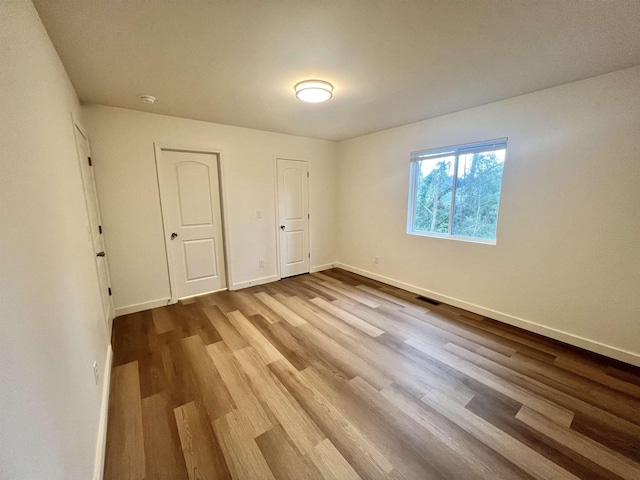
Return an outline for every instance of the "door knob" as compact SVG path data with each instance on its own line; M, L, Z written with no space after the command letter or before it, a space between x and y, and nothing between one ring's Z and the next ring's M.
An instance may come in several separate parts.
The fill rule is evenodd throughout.
M174 232L171 235L171 240L173 240L178 237L178 234Z
M285 225L281 225L280 228L283 232L285 229Z
M98 257L105 257L105 255L106 255L104 251L100 252L95 255Z

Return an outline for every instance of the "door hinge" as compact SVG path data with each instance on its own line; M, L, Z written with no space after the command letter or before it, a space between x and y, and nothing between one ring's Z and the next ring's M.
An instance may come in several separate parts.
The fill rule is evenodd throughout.
M310 251L308 254L308 258L310 258Z
M99 225L99 234L102 234L103 232L102 227L103 226Z
M88 162L89 166L92 166L92 160L90 156L88 157L86 158L88 158Z
M112 291L110 287L109 286L108 291L109 296L112 296Z
M310 214L308 212L308 219L310 219Z
M307 172L307 176L309 179L310 175L310 173L308 170Z

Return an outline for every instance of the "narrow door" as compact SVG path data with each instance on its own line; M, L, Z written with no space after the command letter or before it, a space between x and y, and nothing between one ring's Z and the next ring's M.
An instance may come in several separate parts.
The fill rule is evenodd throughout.
M280 256L280 274L282 278L309 272L310 268L309 239L308 177L308 163L304 161L277 159L277 175L278 225Z
M158 168L160 183L161 199L172 288L172 300L224 289L226 288L225 266L223 252L223 239L218 164L218 155L214 153L203 153L160 149Z
M105 319L105 323L109 337L111 334L111 322L114 316L114 308L111 296L111 292L106 253L103 238L100 214L93 170L93 164L90 155L89 147L87 139L77 126L74 126L75 136L80 167L84 190L87 212L89 220L89 227L92 244L94 252L97 272Z

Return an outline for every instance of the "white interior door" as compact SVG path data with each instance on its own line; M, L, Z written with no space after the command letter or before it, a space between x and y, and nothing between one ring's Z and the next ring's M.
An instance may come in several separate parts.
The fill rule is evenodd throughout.
M87 212L89 220L89 232L91 239L95 256L96 266L101 294L102 302L105 318L105 323L109 337L111 334L111 322L114 317L114 308L111 296L111 292L106 253L103 239L101 221L95 181L88 143L87 139L77 126L74 126L75 136L81 173L84 189Z
M218 165L218 155L214 153L206 153L159 149L158 167L162 208L172 287L172 300L219 290L226 289L225 266L223 252L223 237Z
M310 268L309 237L308 179L308 163L304 161L277 159L277 189L278 211L278 224L280 257L280 274L282 278L309 272Z

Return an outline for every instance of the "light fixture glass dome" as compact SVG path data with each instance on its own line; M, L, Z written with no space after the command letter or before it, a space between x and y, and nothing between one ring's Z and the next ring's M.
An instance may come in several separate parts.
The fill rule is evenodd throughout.
M306 80L296 84L294 88L296 97L300 100L311 103L318 103L326 101L332 97L333 85L325 81L317 80Z

